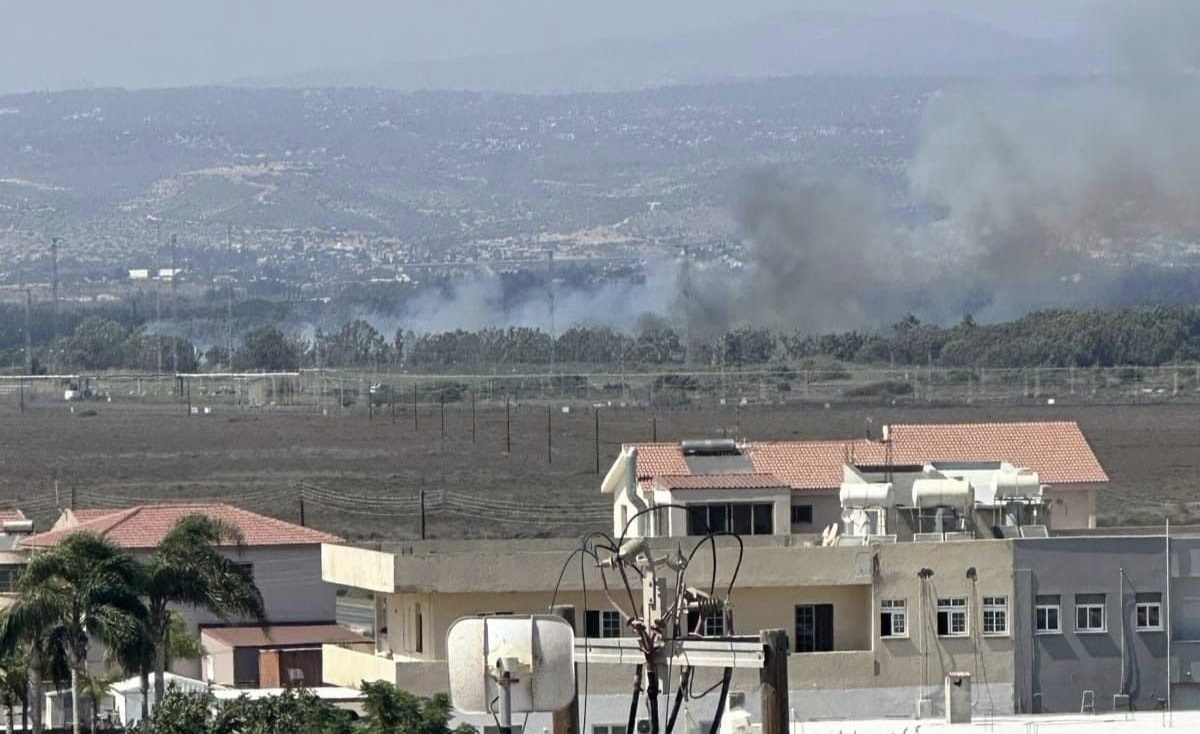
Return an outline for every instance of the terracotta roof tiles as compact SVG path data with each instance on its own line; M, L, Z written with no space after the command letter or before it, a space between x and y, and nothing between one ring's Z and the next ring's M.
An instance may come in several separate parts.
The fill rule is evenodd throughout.
M1040 479L1048 484L1097 483L1108 482L1108 477L1076 422L1062 421L958 424L903 424L890 426L891 457L884 442L867 440L752 442L741 447L752 463L753 472L741 476L773 475L794 489L832 489L841 485L844 464L881 465L890 460L893 464L922 464L935 462L1003 461L1038 472ZM638 444L637 474L641 483L658 478L678 483L679 477L692 475L678 443ZM732 488L731 474L721 474L716 486ZM757 487L756 480L744 480Z
M674 490L715 489L758 489L781 488L790 486L787 482L770 473L744 473L738 474L676 475L657 476L654 482L663 489Z
M22 545L30 547L47 547L55 545L68 535L76 532L87 531L99 533L123 548L151 548L158 544L178 521L187 516L199 514L221 520L240 530L243 536L243 544L247 546L300 545L342 542L340 538L326 533L255 513L226 504L167 504L138 506L124 510L112 511L72 525L22 539Z

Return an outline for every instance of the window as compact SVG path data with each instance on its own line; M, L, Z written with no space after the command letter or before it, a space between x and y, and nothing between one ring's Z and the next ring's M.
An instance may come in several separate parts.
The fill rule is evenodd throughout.
M1105 600L1105 594L1075 594L1076 632L1102 632L1106 630Z
M732 532L742 535L771 535L774 531L774 505L770 503L708 503L688 505L688 535L705 535L711 532Z
M937 598L937 636L965 636L969 634L968 628L967 597Z
M22 566L15 564L5 564L0 566L0 592L12 592Z
M908 636L906 611L906 600L888 600L884 599L880 604L880 636L884 638L902 638Z
M692 611L688 613L688 634L695 632L699 626L701 634L706 637L721 637L725 635L725 619L723 610L712 611L704 614L702 625L699 611Z
M1007 596L985 596L982 600L982 634L987 635L1008 635L1007 612L1008 614Z
M615 638L621 636L622 628L622 621L620 613L615 610L586 610L585 615L585 636L591 638Z
M796 505L791 506L791 524L795 525L804 524L811 524L813 521L813 506L810 504Z
M1163 631L1161 593L1153 592L1151 593L1137 593L1135 599L1135 628L1139 631Z
M623 724L615 724L611 725L594 725L592 728L592 734L625 734L626 730L626 726Z
M1037 595L1035 599L1035 634L1061 634L1061 624L1060 617L1061 601L1059 595Z
M833 631L833 604L810 604L795 606L795 649L797 653L820 652L828 652L834 649Z

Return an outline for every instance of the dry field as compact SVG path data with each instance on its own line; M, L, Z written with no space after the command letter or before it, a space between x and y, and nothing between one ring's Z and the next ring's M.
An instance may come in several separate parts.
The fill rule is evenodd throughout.
M596 467L593 412L587 408L552 412L551 463L547 455L547 405L528 403L512 408L511 451L506 453L504 406L479 406L472 443L471 409L466 405L446 406L443 432L438 406L423 406L416 429L409 409L399 410L394 425L387 411L369 421L364 408L332 413L222 409L205 416L185 416L179 410L120 404L75 405L42 400L22 413L15 404L0 405L0 506L24 508L44 528L60 506L123 506L142 501L224 500L295 522L303 510L306 523L356 540L420 538L420 494L424 492L428 537L567 536L607 525ZM1158 523L1167 513L1178 522L1199 522L1200 404L1167 402L1153 405L1027 405L888 408L853 406L660 411L604 409L600 412L600 467L604 472L622 442L650 440L656 424L658 440L728 435L756 439L857 437L888 422L937 422L1072 418L1079 422L1113 481L1100 502L1104 524Z

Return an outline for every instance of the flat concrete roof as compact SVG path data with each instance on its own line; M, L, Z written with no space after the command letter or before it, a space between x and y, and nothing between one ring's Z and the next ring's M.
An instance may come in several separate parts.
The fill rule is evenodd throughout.
M978 732L982 734L1028 734L1032 732L1063 734L1085 730L1090 734L1138 734L1163 731L1166 719L1162 711L1126 714L1102 711L1094 715L1069 714L1059 715L1054 714L987 717L977 716L971 724L946 724L943 718L918 720L901 718L866 720L855 719L795 722L791 726L791 734L886 734L912 733L919 724L920 732ZM1174 711L1171 716L1171 728L1178 731L1200 731L1200 711ZM1105 703L1097 699L1096 706L1101 707Z

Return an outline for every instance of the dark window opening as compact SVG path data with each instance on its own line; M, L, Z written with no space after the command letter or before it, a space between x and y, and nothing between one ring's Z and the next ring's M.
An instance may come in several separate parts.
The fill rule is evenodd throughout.
M795 649L796 653L827 652L834 650L833 625L833 604L810 604L795 606Z

